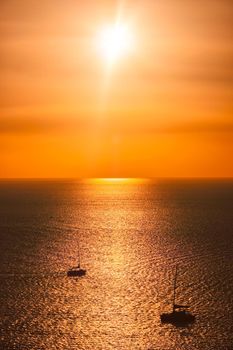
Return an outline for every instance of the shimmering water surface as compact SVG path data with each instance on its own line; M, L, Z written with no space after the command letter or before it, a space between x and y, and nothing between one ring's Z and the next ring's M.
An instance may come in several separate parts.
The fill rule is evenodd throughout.
M1 282L0 293L1 332L0 349L59 349L107 350L112 349L217 349L233 349L233 181L160 180L143 182L119 182L37 181L0 181L0 278ZM189 327L178 327L160 324L160 312L170 311L172 294L174 267L177 263L179 267L177 295L178 303L188 303L197 317L195 324ZM65 276L67 269L76 264L78 240L80 244L82 266L87 269L87 276L78 279Z

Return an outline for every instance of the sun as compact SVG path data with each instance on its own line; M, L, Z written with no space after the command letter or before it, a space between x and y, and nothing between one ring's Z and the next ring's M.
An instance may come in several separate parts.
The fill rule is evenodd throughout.
M98 41L101 53L106 60L109 65L113 64L116 60L130 52L132 48L133 44L133 40L132 35L128 26L122 23L116 23L115 25L106 27L101 30Z

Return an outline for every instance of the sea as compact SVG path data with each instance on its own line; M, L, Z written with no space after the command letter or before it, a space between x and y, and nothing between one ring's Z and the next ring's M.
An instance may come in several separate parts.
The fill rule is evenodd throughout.
M0 180L0 350L7 350L140 350L229 350L233 349L233 179L163 179L65 180ZM181 326L161 323L160 314L172 310L174 275L176 266L178 270L177 278L176 303L188 304L196 319L195 323ZM81 266L86 270L86 275L78 278L67 277L67 271L78 263L79 257Z

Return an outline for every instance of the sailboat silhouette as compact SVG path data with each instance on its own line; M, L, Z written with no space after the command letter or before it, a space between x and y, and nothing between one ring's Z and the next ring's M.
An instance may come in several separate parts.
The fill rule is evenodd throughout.
M189 309L189 305L182 305L176 304L176 290L177 276L177 272L178 270L176 265L175 272L174 282L173 293L173 307L172 312L168 313L162 313L160 316L161 322L164 323L179 324L183 324L183 325L187 324L192 323L195 321L195 315L191 314L191 312L187 309Z
M81 268L80 250L79 240L78 242L78 262L77 266L70 268L67 272L67 276L70 277L80 277L85 275L86 274L86 270Z

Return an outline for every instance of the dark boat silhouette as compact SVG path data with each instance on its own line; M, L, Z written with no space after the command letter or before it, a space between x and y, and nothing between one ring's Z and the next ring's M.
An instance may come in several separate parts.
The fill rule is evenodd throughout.
M195 315L192 314L189 310L189 306L187 305L182 305L176 304L176 292L177 272L177 266L176 266L174 282L173 306L172 312L168 313L161 313L160 318L162 323L168 323L176 325L187 325L194 322L195 320Z
M86 274L86 270L81 268L80 254L80 250L79 241L78 243L78 265L69 269L67 272L67 276L70 277L80 277L85 275Z
M77 267L73 267L68 270L67 275L69 277L80 277L85 275L86 274L86 270L81 268L79 264Z

